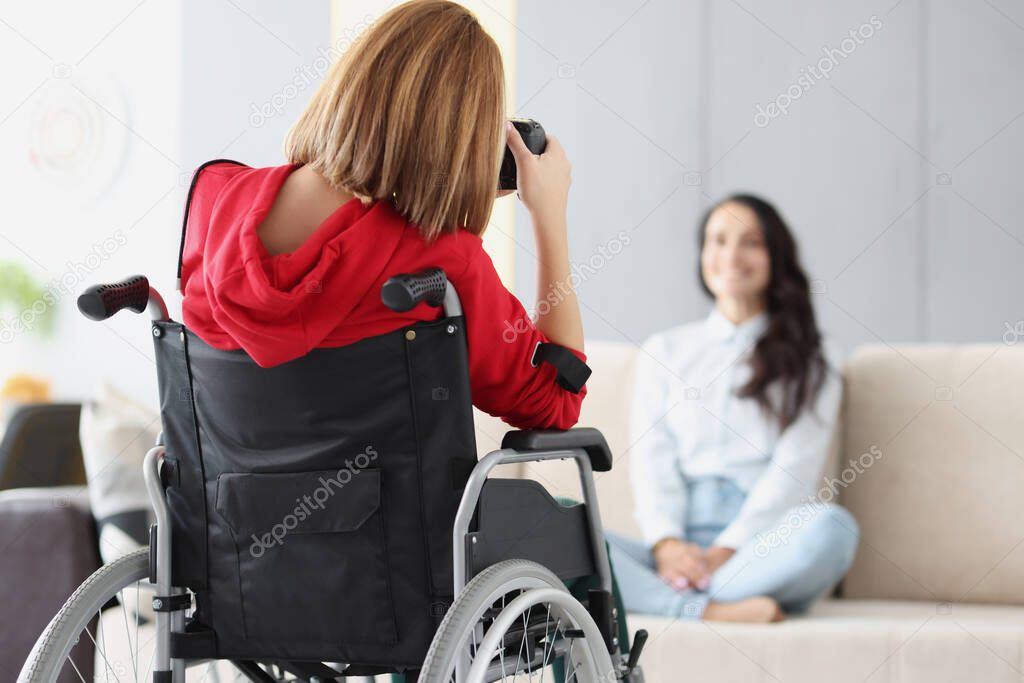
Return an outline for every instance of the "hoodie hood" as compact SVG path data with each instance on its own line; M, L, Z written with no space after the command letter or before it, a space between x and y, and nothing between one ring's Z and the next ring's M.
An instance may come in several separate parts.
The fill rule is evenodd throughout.
M302 356L317 345L370 296L370 288L379 282L403 238L407 223L387 201L376 201L366 206L356 198L336 209L296 251L286 254L270 255L255 230L269 212L286 178L298 165L265 168L215 166L203 171L196 185L188 221L187 244L201 249L191 252L183 270L184 296L206 297L204 309L226 337L211 342L241 347L261 366L268 367ZM186 315L185 324L195 328ZM191 271L197 276L186 280Z

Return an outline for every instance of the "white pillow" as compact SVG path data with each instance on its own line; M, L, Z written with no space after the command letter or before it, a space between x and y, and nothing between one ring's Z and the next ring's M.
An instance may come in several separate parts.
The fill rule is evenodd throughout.
M159 414L125 396L105 382L97 387L93 400L83 403L80 422L80 438L88 485L91 508L99 529L101 558L107 563L148 543L148 529L152 520L152 512L143 477L142 466L145 454L154 444L160 430Z

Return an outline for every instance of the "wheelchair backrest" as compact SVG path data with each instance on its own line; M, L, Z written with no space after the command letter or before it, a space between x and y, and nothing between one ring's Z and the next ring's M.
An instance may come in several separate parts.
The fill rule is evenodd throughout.
M451 532L461 492L476 459L463 317L456 316L410 326L343 347L317 350L277 367L261 368L244 352L215 350L175 321L153 322L166 456L163 476L172 525L173 582L196 592L197 611L182 646L195 656L304 659L418 665L452 594Z

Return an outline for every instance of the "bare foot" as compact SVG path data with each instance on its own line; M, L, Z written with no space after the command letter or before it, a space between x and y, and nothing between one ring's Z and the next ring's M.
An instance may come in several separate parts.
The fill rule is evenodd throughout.
M779 622L784 619L784 614L778 603L772 598L760 596L729 603L708 602L702 618L706 620L749 623L760 623Z

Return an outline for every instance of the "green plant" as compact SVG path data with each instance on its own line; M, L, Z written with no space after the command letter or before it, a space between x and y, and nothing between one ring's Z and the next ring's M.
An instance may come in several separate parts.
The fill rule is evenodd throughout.
M52 332L54 320L53 309L56 302L55 297L19 263L10 261L0 261L0 320L6 330L34 332L45 337Z

